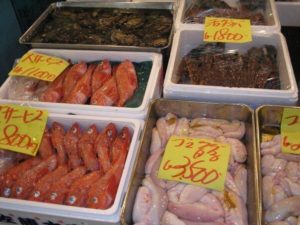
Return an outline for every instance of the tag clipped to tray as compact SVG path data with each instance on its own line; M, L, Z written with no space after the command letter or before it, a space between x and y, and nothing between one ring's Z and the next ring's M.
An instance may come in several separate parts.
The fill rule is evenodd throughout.
M215 17L205 17L204 32L203 41L210 42L216 42L239 43L243 43L252 41L252 36L250 20L244 19L217 18Z
M300 154L300 109L292 108L284 108L281 123L281 148L283 153Z
M22 57L17 64L9 73L10 76L22 76L31 77L42 80L47 81L52 81L56 79L69 65L69 62L63 59L30 51L26 53L22 56Z
M220 191L224 190L224 184L227 173L227 170L230 153L230 144L219 143L209 139L183 137L171 136L167 144L162 161L159 168L158 177L167 180L173 180L198 185L203 187Z
M48 111L41 110L29 107L20 106L14 105L4 105L0 104L0 148L10 150L21 153L30 155L35 156L39 148L40 142L41 142L46 125L48 116Z

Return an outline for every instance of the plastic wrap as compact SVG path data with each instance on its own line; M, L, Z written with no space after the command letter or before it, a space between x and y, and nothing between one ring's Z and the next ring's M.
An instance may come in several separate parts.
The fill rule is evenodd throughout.
M38 100L38 98L37 94L38 94L48 86L47 82L38 80L38 79L27 77L22 77L16 76L18 77L13 77L10 81L10 87L8 91L8 98L14 100L34 100L34 101Z
M178 76L181 76L179 83L186 84L205 85L231 87L263 88L268 89L280 89L279 71L277 67L277 51L275 47L271 45L264 45L260 47L253 47L248 49L246 53L242 53L234 49L231 50L225 49L225 44L219 43L213 43L209 44L202 44L197 47L184 56L179 67Z
M134 223L146 224L149 220L154 221L154 224L209 224L216 221L225 222L229 224L239 221L239 224L248 224L247 210L246 206L247 200L247 171L246 166L247 154L247 150L242 140L245 134L245 123L237 120L229 121L222 119L198 118L190 120L184 117L180 118L169 112L165 117L161 117L156 121L156 125L152 130L151 144L149 149L150 155L145 166L145 177L137 192L133 209L132 218ZM158 170L168 139L173 135L185 137L206 138L212 139L218 142L231 144L231 151L224 191L214 191L195 185L161 179L157 177ZM177 167L182 169L181 176L189 167Z
M0 148L0 175L2 174L9 169L15 165L19 162L25 159L29 158L30 157L24 154L18 153L17 153L7 150L1 150Z
M187 3L186 8L184 12L183 21L185 23L203 23L206 16L219 17L232 18L241 19L250 19L252 25L266 25L265 16L266 4L266 0L221 0L223 1L218 0L193 0Z

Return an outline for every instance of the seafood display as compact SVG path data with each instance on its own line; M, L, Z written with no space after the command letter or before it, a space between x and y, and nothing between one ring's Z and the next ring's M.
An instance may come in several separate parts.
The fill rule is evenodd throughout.
M11 77L8 93L8 99L19 100L27 100L49 102L57 102L75 104L85 104L105 106L132 107L138 107L142 102L147 85L151 70L152 62L145 61L145 62L134 63L128 60L121 62L111 62L105 59L97 63L89 63L81 61L71 65L67 68L52 82L48 82L32 78L22 77Z
M221 43L210 43L208 44L203 44L192 50L188 54L184 56L178 70L179 83L185 84L206 85L232 87L263 88L261 89L280 89L279 70L277 64L277 51L275 47L271 45L266 45L259 47L251 47L245 54L241 54L238 50L225 50L225 44Z
M298 155L283 153L281 151L281 135L278 133L269 140L264 140L260 145L261 149L262 187L264 217L265 224L270 225L276 224L281 225L298 225L300 222L300 156Z
M213 17L217 17L241 19L250 19L251 25L265 25L266 23L264 15L265 15L266 4L266 0L204 0L193 0L188 4L186 5L186 9L184 13L183 22L186 23L204 23L205 17L209 16Z
M156 125L152 130L152 135L151 144L149 148L150 155L145 165L145 176L136 194L132 215L133 222L136 224L186 224L227 225L231 224L240 225L248 225L248 214L246 205L247 201L247 171L246 167L247 155L247 150L242 140L244 137L246 130L244 122L237 120L230 121L222 119L198 118L190 120L184 117L178 118L174 113L168 113L165 117L161 117L156 121ZM172 135L189 137L208 138L223 143L228 143L231 148L230 158L225 183L224 191L219 192L194 185L174 181L170 181L158 178L157 175L161 160L168 140Z
M171 11L164 9L130 8L102 8L66 6L54 8L33 34L28 41L39 43L83 44L96 45L117 45L124 46L153 47L157 48L166 47L169 43L169 39L173 24L173 16Z
M78 123L74 123L66 132L63 125L57 122L53 122L51 128L47 128L44 133L37 157L19 158L18 162L13 164L5 169L0 175L0 197L23 199L27 200L92 208L101 209L108 209L113 204L122 174L131 141L131 136L128 126L118 130L114 123L109 123L102 131L98 130L95 124L91 125L88 129L82 130Z

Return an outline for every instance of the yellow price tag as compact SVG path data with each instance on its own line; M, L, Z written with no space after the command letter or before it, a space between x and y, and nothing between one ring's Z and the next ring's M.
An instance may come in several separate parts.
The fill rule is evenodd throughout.
M193 184L220 191L224 190L224 184L227 173L227 170L230 153L230 145L228 144L219 143L209 139L192 138L175 136L171 136L167 144L162 161L159 168L158 177L163 179L180 181L181 182Z
M239 43L243 43L252 41L252 37L250 20L248 19L235 19L223 18L209 17L205 17L204 31L203 40L207 42L216 42Z
M52 81L56 79L69 65L69 64L66 60L59 58L46 55L33 52L28 52L24 55L23 55L19 62L9 73L10 76L22 76L31 77L42 80L48 81Z
M48 116L48 112L41 110L28 107L19 106L15 105L0 105L0 148L9 150L30 155L35 156L39 148L40 143L46 126Z
M281 123L281 151L285 153L300 154L300 109L290 108L284 108Z

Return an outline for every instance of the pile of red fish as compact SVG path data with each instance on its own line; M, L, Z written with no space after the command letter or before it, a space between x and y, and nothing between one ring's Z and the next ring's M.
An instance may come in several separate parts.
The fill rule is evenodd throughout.
M45 130L42 141L40 145L38 156L27 159L0 175L0 197L6 197L61 204L102 209L107 209L113 204L123 170L131 140L129 129L125 127L118 133L116 126L112 123L108 124L101 132L97 131L96 125L91 125L84 133L76 122L65 132L64 128L59 122L54 122L50 129Z
M93 64L86 65L88 64L84 62L80 62L69 67L55 80L41 94L39 98L40 101L53 102L60 102L78 104L82 104L89 103L94 105L113 106L111 105L122 106L126 103L126 101L132 97L137 87L137 77L134 65L128 59L115 66L113 68L108 60L104 60L97 65Z

